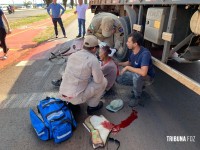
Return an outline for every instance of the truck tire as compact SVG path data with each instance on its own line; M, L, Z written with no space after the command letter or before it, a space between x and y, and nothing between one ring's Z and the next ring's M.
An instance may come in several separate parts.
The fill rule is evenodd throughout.
M128 37L129 33L130 35L131 30L129 17L127 16L125 17L120 17L119 19L123 27L124 35L123 46L123 50L119 51L119 49L116 53L116 58L120 61L128 60L127 59L127 58L129 51L126 45L126 44Z

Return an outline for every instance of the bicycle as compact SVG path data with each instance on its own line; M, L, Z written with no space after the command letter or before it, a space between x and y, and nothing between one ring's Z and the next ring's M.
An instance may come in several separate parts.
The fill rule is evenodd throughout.
M51 52L51 56L47 59L49 60L52 60L56 58L61 58L66 60L64 57L71 55L71 54L80 50L81 50L83 43L83 39L81 38L77 39L76 39L69 41L68 40L68 45L66 49L66 47L57 51L58 52ZM68 46L71 45L73 46ZM68 52L71 51L70 53Z
M56 59L54 58L59 58L66 59L63 57L67 55L64 55L72 48L68 47L66 50L62 51L64 49L59 50L59 51L54 53L52 52L51 51L51 56L47 59L49 60Z

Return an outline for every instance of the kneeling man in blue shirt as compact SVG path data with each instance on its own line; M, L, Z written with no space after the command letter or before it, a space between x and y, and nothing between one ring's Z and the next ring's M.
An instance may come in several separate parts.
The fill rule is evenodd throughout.
M152 62L151 55L150 51L147 49L141 46L143 42L143 35L138 32L134 32L129 35L127 43L126 43L128 48L133 51L132 52L127 60L129 61L123 62L119 62L118 65L123 66L125 67L121 70L120 75L117 79L117 82L120 84L129 85L133 85L134 98L129 101L129 105L130 107L134 107L138 105L138 103L141 99L141 96L143 88L147 85L152 83L153 79L154 79L155 73Z

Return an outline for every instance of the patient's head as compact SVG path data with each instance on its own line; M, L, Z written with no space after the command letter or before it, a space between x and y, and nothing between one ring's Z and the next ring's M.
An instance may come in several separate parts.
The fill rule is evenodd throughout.
M100 48L99 52L99 56L102 61L106 60L110 57L109 54L111 54L112 51L111 51L109 46L104 46Z

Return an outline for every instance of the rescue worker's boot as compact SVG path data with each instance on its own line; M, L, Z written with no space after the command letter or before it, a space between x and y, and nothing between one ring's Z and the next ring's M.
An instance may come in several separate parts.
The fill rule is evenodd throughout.
M68 103L68 107L71 111L75 119L76 120L77 120L81 113L81 109L80 105L74 105L70 103Z
M88 106L87 109L88 116L89 115L91 115L95 112L99 110L103 107L103 102L101 100L98 105L96 107L92 107Z
M51 82L54 86L59 87L62 81L62 78L57 80L52 80Z
M140 97L136 97L132 99L131 99L128 104L130 107L135 107L140 103L138 102L142 99Z

